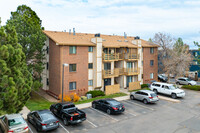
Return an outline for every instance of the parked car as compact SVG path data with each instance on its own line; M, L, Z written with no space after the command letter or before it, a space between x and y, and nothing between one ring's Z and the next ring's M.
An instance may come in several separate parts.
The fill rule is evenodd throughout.
M35 127L37 131L47 131L57 129L59 126L59 122L57 118L50 112L52 111L46 110L41 110L37 111L33 111L29 113L28 112L27 119L34 127Z
M54 114L62 119L64 123L64 125L75 124L81 123L82 122L86 120L86 114L82 111L75 107L75 105L71 102L66 102L64 103L59 103L51 105L50 110Z
M184 90L182 90L178 88L172 84L163 83L159 82L155 82L151 84L150 89L153 90L157 95L157 93L161 93L164 94L169 95L173 98L176 99L174 98L180 97L184 97L185 95L185 94Z
M121 113L125 111L125 109L124 105L117 101L113 99L99 99L101 100L96 100L92 102L92 106L93 108L101 110L107 112L107 114L116 114Z
M145 104L150 103L154 103L158 101L159 101L159 99L157 95L157 93L156 95L153 91L147 90L138 90L140 91L132 92L130 95L130 99L132 100L136 99L137 100L143 101Z
M176 80L176 84L189 85L196 85L197 83L197 82L185 77L181 77L177 79Z
M165 76L161 74L158 75L158 80L160 80L162 82L167 82L168 80L169 79Z
M22 116L21 114L7 114L5 115L0 117L0 129L1 129L3 133L28 133L29 131L29 130L28 126L26 122Z

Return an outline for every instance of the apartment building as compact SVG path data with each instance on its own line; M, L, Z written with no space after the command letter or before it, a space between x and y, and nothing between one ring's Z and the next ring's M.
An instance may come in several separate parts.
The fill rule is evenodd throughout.
M45 47L43 48L46 50L45 55L46 57L44 61L46 65L42 75L43 89L57 98L61 92L62 85L63 85L65 94L68 94L72 92L75 92L80 95L85 95L86 92L91 90L98 89L105 91L106 87L107 86L111 87L116 85L121 88L128 88L130 83L136 82L141 84L145 83L149 83L153 80L157 80L158 62L157 53L158 45L152 44L138 37L123 36L109 35L92 34L84 33L67 32L49 31L43 31L47 38ZM62 83L62 78L64 79Z

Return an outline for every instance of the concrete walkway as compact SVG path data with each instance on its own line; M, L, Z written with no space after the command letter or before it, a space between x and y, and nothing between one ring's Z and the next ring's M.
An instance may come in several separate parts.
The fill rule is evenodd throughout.
M40 89L39 91L35 91L37 94L41 96L47 100L51 102L55 102L56 103L60 101L46 93L44 90Z
M30 111L25 105L23 108L19 113L21 113L24 119L27 119L27 115Z

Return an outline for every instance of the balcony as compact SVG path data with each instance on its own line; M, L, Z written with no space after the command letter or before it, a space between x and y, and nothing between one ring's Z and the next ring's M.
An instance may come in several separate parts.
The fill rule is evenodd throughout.
M101 71L103 72L103 78L107 78L118 77L119 75L119 68L114 68L116 69L109 70L105 70Z
M124 59L129 60L135 60L139 59L139 54L132 54L128 53L124 55Z
M120 57L120 53L106 54L104 52L102 56L104 62L105 61L115 61L119 60L121 56Z
M140 72L140 68L124 68L124 75L138 75Z

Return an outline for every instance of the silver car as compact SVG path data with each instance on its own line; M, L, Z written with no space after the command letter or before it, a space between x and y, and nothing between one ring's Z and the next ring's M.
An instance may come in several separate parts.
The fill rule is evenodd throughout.
M148 90L140 90L136 92L132 92L130 95L130 99L132 100L136 99L144 102L145 104L150 103L154 103L158 101L159 101L159 99L157 95L152 91Z
M194 81L188 78L184 77L181 77L176 80L176 84L189 85L194 85L198 84Z
M5 115L0 117L0 129L5 133L28 133L29 128L28 127L27 123L26 122L22 116L21 114L8 114L10 115Z

